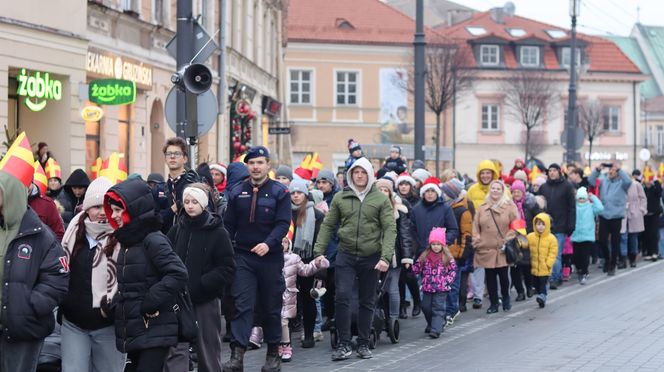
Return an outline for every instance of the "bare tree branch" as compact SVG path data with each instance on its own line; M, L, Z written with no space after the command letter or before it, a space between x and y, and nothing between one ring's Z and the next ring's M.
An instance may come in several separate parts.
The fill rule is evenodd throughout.
M589 143L589 151L592 155L592 147L594 141L604 134L605 130L603 112L603 105L596 99L581 103L578 108L579 116L579 126L585 131L585 137ZM591 157L588 158L590 168L591 166Z
M521 123L525 128L525 156L526 162L530 158L536 155L531 147L532 137L530 132L548 120L555 118L556 112L554 109L557 101L558 93L555 82L550 77L540 71L517 70L503 82L502 89L505 94L504 102L506 109L506 115Z

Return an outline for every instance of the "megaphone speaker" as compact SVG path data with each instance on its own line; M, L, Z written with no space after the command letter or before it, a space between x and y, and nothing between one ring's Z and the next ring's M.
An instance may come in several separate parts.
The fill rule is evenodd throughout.
M186 89L191 92L198 95L203 93L209 90L212 84L212 76L211 72L208 67L202 64L192 64L185 69L183 76L183 81Z

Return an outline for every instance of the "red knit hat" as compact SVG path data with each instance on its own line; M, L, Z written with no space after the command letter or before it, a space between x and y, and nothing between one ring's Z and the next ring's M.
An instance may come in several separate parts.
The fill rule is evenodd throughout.
M442 193L440 186L440 182L441 183L439 179L435 177L428 177L424 182L421 188L420 189L420 196L423 197L426 191L429 190L433 190L437 193L438 197L441 197Z

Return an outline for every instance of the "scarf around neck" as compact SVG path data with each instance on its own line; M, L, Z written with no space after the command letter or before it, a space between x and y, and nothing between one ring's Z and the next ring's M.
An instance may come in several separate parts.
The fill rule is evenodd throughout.
M526 220L525 215L523 210L523 206L525 199L525 194L524 197L521 198L521 200L517 200L519 201L513 199L513 201L517 207L519 215L521 219Z
M116 264L120 248L120 244L116 244L110 257L105 254L104 249L108 242L109 235L114 231L109 223L96 223L87 218L84 222L86 230L86 234L98 242L94 248L91 276L92 308L99 308L109 303L117 291L117 277ZM82 211L72 219L63 237L62 245L70 262L72 262L71 255L76 242L76 237L78 229L78 223L83 213Z
M305 260L313 257L313 243L315 231L315 214L313 202L309 201L306 206L307 210L302 226L298 226L296 230L293 245L293 252ZM292 203L291 205L293 211L297 211L300 207Z

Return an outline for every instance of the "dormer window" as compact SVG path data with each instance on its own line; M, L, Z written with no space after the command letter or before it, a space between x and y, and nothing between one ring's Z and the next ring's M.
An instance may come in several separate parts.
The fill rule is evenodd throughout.
M355 27L347 20L343 18L337 18L336 21L336 27L340 29L354 29Z
M500 50L498 45L480 45L480 61L481 65L488 66L497 66L500 61Z
M569 68L570 67L571 57L571 48L569 47L562 47L560 53L560 65L565 68ZM576 50L576 65L577 67L581 65L581 55L582 51L581 49L577 47Z
M511 35L511 36L516 38L520 38L526 35L527 34L525 30L518 28L509 28L505 30Z
M540 66L540 48L536 46L522 46L519 48L520 52L520 57L519 55L520 64L525 67L536 67Z

